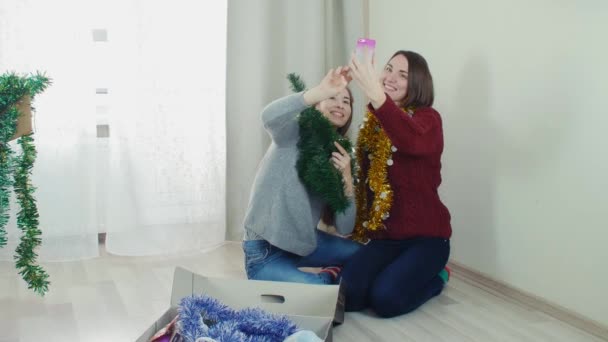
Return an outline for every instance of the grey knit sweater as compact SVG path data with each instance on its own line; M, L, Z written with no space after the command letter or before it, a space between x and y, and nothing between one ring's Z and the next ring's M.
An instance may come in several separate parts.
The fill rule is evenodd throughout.
M304 103L303 93L297 93L274 101L265 107L261 115L264 127L273 140L260 164L253 186L244 222L246 232L245 239L264 239L274 246L301 256L310 254L316 247L316 228L325 205L319 197L308 192L298 175L296 165L298 154L297 144L299 136L298 114L308 106ZM335 227L342 235L352 232L355 216L355 206L352 202L345 213L336 215Z

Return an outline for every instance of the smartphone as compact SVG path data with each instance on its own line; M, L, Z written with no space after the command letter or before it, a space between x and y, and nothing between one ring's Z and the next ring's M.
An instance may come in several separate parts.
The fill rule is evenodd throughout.
M370 60L374 57L376 42L374 39L366 38L358 38L355 51L357 58L361 61L368 59Z

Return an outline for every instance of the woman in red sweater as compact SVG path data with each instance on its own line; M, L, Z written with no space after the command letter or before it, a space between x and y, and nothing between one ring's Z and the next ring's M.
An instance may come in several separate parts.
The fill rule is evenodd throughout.
M357 311L370 307L381 317L392 317L410 312L441 292L449 276L446 266L449 257L451 230L449 211L439 198L438 189L441 183L441 155L443 151L443 136L441 115L432 107L434 97L433 82L426 60L416 52L398 51L392 57L378 77L371 60L359 61L353 56L350 64L351 76L370 100L357 143L357 156L359 164L357 195L357 219L353 237L367 244L360 249L344 267L342 278L345 286L347 311Z

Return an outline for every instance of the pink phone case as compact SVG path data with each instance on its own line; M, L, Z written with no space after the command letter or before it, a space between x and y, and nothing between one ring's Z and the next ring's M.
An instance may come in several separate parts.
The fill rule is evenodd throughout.
M360 38L357 40L356 51L357 59L362 60L365 58L370 58L370 59L374 56L375 50L376 42L374 39L366 38Z

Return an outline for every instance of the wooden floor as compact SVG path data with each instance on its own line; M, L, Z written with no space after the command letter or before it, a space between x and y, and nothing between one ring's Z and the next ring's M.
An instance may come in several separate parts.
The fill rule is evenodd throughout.
M239 243L228 243L210 251L178 257L120 257L105 255L96 259L74 262L44 264L51 277L51 292L41 299L26 288L10 262L0 262L0 342L77 341L133 341L168 307L173 268L179 265L198 273L210 276L244 278L243 257ZM539 312L532 311L460 280L455 273L443 293L413 313L393 319L379 319L368 313L348 313L344 324L334 329L334 341L584 341L602 341L595 337Z

